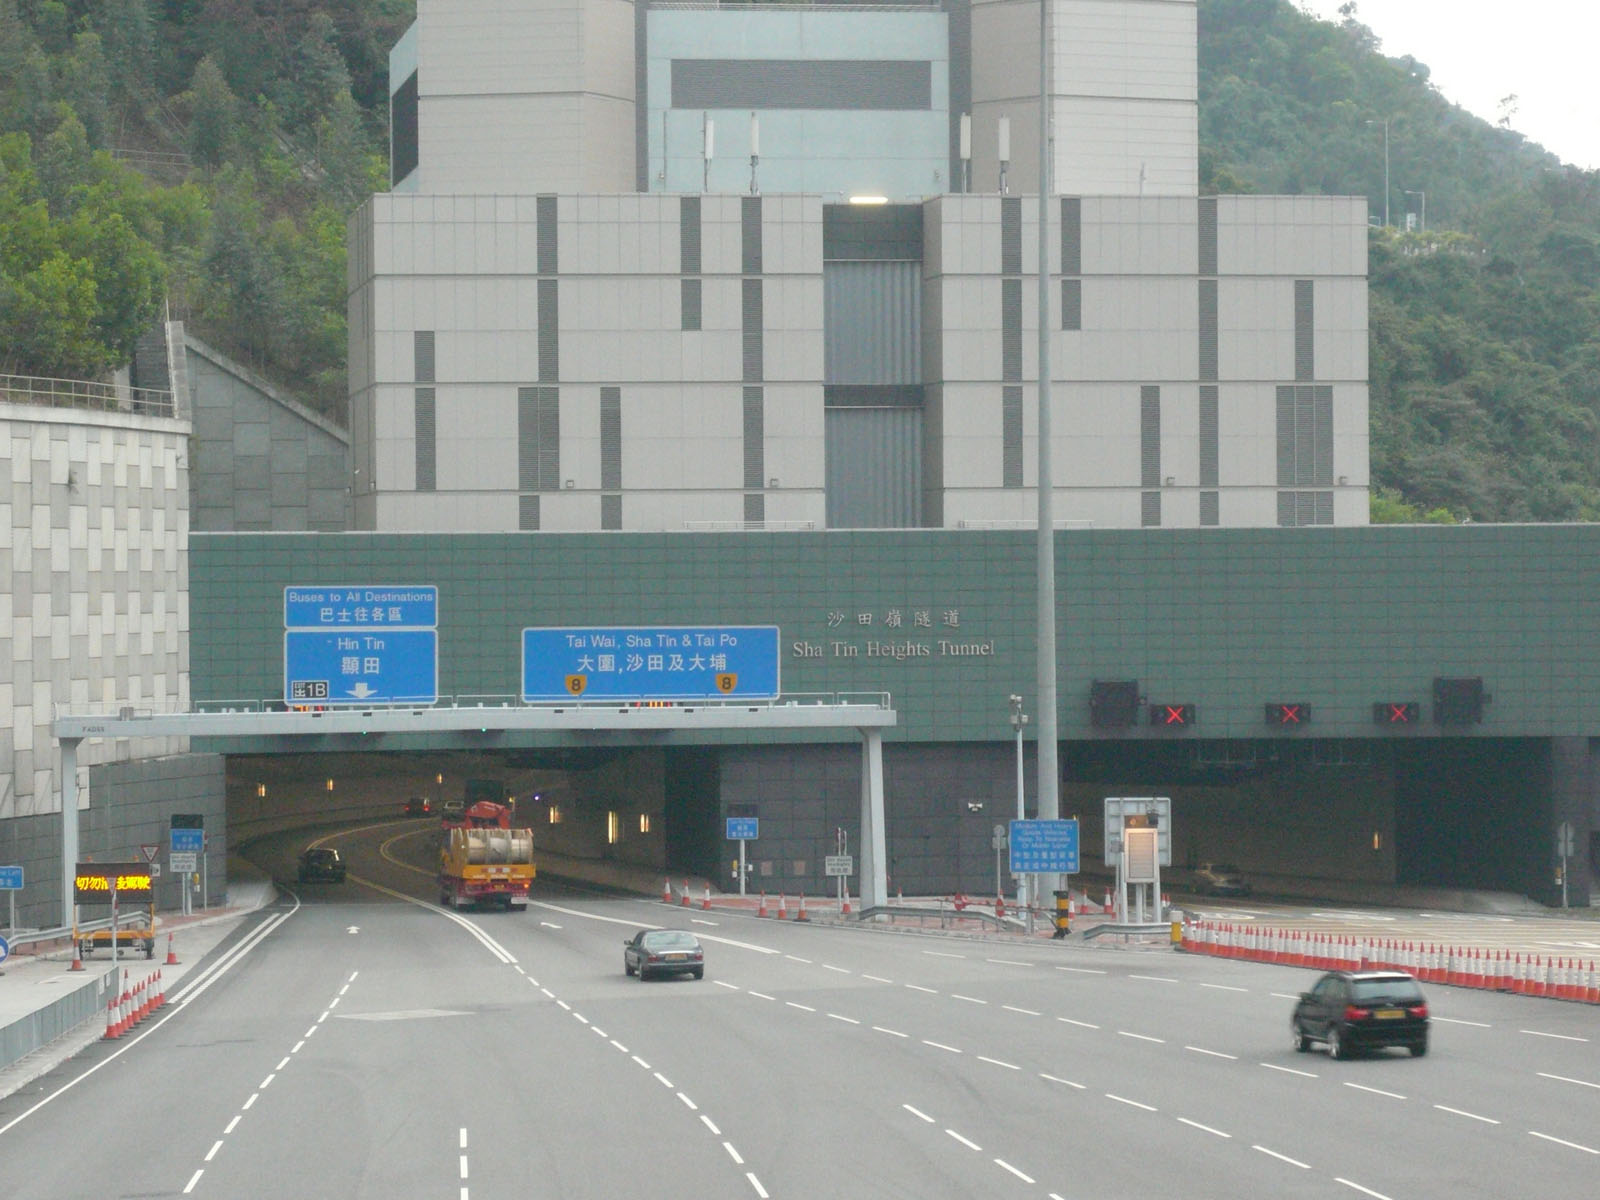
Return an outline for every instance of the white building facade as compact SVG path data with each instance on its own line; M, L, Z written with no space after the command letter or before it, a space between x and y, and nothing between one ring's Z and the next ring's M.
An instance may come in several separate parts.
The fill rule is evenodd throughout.
M1031 523L1037 511L1038 4L953 0L940 5L633 5L612 0L418 1L418 20L391 55L395 185L351 218L349 264L354 525L384 531L943 527ZM1361 197L1199 196L1194 0L1051 0L1051 114L1057 138L1047 227L1056 519L1105 528L1365 524L1368 509L1366 203Z

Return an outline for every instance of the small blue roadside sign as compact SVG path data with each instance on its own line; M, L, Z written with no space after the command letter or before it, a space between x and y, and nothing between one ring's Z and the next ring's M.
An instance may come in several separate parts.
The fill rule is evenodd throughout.
M745 818L727 817L726 822L726 839L731 840L758 840L759 818Z
M284 588L284 626L289 629L380 628L435 627L438 622L438 588L432 585L359 585L327 587L293 586Z
M4 937L0 937L0 963L3 963L9 957L9 945Z
M170 844L170 853L197 853L204 850L205 833L204 829L174 828L169 830Z
M647 700L776 699L779 693L779 631L777 626L704 627L524 628L522 638L522 699L526 702L565 700Z
M0 866L0 890L22 890L24 886L24 868L19 865L14 866Z
M1009 825L1010 871L1013 875L1044 873L1076 874L1079 870L1079 822L1075 819L1053 820L1012 820Z
M289 630L285 633L284 702L292 706L399 704L434 704L437 700L437 631L432 629L353 629L337 632Z

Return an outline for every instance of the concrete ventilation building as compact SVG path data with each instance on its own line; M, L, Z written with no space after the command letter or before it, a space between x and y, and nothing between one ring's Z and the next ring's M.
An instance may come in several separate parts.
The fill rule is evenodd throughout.
M391 53L393 190L365 204L349 227L353 525L372 531L662 531L692 528L969 528L1029 524L1036 512L1037 2L946 0L941 4L632 4L617 0L419 1L417 21ZM1050 0L1054 157L1048 231L1056 518L1095 527L1362 525L1368 517L1366 213L1362 198L1198 195L1195 0Z

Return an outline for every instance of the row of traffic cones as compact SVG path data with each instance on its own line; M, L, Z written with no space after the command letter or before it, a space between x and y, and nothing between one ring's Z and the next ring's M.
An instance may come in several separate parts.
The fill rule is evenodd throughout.
M153 974L146 977L131 988L126 987L112 996L108 1003L105 1039L113 1040L121 1037L149 1015L166 1004L161 968Z
M801 893L798 899L798 908L793 919L797 921L810 921L805 895ZM680 907L692 907L689 882L686 878L677 902ZM760 894L758 917L767 918L773 915L769 907L767 895L763 889ZM780 893L776 917L780 920L790 919L786 895ZM663 880L662 903L669 905L675 904L670 880ZM709 886L705 886L700 907L704 912L712 909ZM840 910L842 915L851 915L853 911L849 895L845 891Z

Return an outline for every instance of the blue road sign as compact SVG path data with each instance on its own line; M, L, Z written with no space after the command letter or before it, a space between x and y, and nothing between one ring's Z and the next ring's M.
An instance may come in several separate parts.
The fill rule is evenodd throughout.
M358 585L329 587L293 586L284 588L284 625L290 629L378 628L435 627L438 622L438 588L432 585Z
M2 963L9 957L9 945L4 937L0 937L0 963Z
M204 850L205 831L201 829L174 828L169 830L170 844L169 850L173 853L197 853Z
M284 701L292 706L399 704L431 704L437 702L437 631L430 629L354 629L338 632L288 630L285 634Z
M22 890L24 886L24 868L19 865L16 866L0 866L0 890Z
M779 693L779 631L777 626L726 626L714 627L524 628L523 635L522 699L528 702L559 700L636 700L775 699Z
M1079 871L1079 824L1076 819L1040 820L1011 820L1009 831L1010 857L1010 872L1015 875L1041 873L1059 873L1074 874Z
M728 817L726 821L726 839L731 840L758 840L759 818L742 818Z

